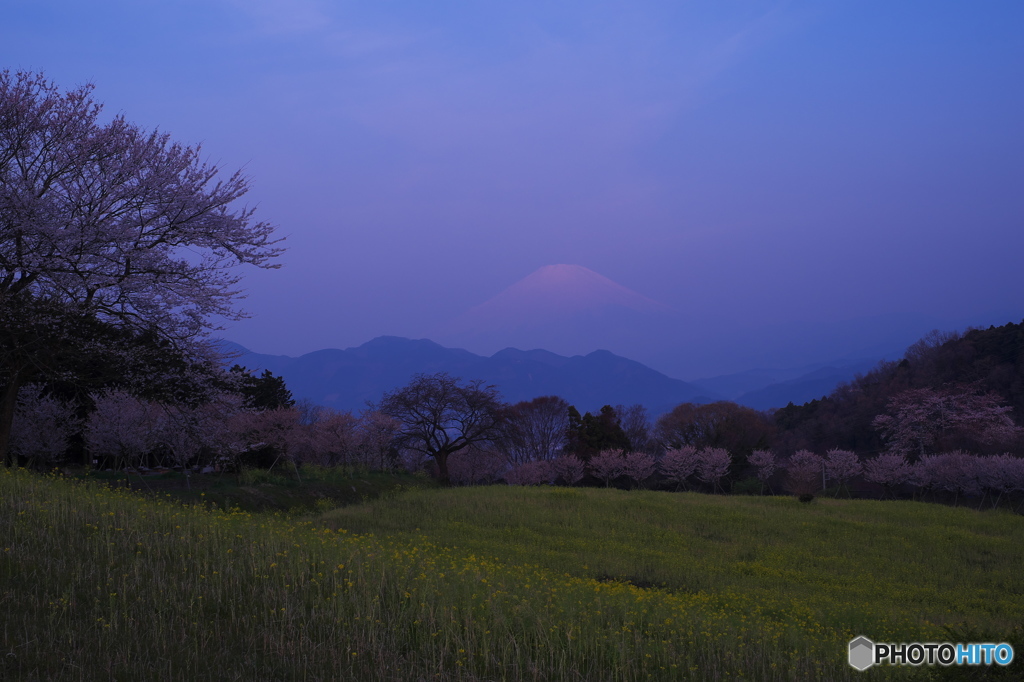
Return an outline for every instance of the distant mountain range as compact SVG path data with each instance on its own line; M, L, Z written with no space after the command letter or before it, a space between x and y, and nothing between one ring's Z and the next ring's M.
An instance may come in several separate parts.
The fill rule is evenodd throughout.
M820 398L831 393L839 384L851 381L859 375L866 373L878 364L878 359L864 359L855 361L844 361L823 365L812 365L798 368L778 370L755 369L740 373L693 381L689 382L711 394L760 410L782 407L791 402L798 405Z
M830 390L829 381L847 381L882 358L899 358L907 346L932 329L965 326L908 312L842 319L748 323L723 316L711 329L706 312L700 314L699 291L675 298L680 310L637 292L579 264L556 264L543 266L456 317L415 332L450 348L461 348L488 356L504 348L541 348L569 357L600 348L640 362L669 376L707 387L691 377L762 367L795 367L791 370L750 370L734 376L737 383L749 382L744 391L716 391L721 396L761 407L775 405L782 398L821 398L820 387ZM803 393L796 386L782 387L782 392L741 398L743 392L763 390L770 384L794 381L814 371L820 375L806 378ZM861 358L871 358L865 367Z
M725 399L760 410L782 407L791 402L799 405L830 393L836 386L870 370L878 361L866 360L784 369L760 369L687 382L671 378L642 364L602 350L583 356L566 357L544 350L521 351L510 347L487 358L461 349L447 348L426 339L414 340L397 337L378 337L356 348L319 350L299 357L258 354L230 341L221 342L222 349L233 356L228 362L241 364L253 370L268 370L281 377L296 397L341 410L359 411L370 401L377 401L386 392L407 384L414 374L444 372L466 379L481 379L498 387L506 401L516 402L546 395L559 395L582 411L595 411L605 404L644 404L653 418L682 402L702 403Z
M675 342L687 340L686 319L673 308L629 289L596 272L579 265L557 264L542 267L456 318L425 331L424 335L450 347L467 348L479 353L490 354L508 347L545 349L570 357L587 349L600 348L648 362L670 346L678 352L683 346Z
M604 404L644 404L653 418L684 402L703 403L726 399L761 410L803 403L829 394L837 385L871 369L877 362L866 360L789 369L757 370L687 382L671 378L639 363L600 349L584 356L563 356L544 350L521 351L510 347L487 357L461 349L447 348L429 340L384 336L354 348L320 350L296 357L255 353L233 342L221 341L221 349L232 356L227 362L241 364L252 370L268 370L284 379L295 397L340 410L360 411L386 393L407 384L415 374L443 372L468 380L479 379L497 386L506 402L516 402L546 395L559 395L582 411L598 411Z
M364 409L369 401L379 401L384 393L407 384L415 374L443 372L468 380L480 379L497 387L506 401L517 402L547 395L559 395L582 411L596 411L606 404L644 404L654 417L683 402L709 402L719 397L691 384L668 377L637 362L600 350L584 356L566 357L543 350L522 351L510 347L487 358L465 350L447 348L426 339L414 340L397 337L379 337L355 348L322 350L295 357L258 354L231 342L221 342L222 349L233 355L227 363L240 364L252 370L267 370L283 378L295 397L340 410L358 411Z

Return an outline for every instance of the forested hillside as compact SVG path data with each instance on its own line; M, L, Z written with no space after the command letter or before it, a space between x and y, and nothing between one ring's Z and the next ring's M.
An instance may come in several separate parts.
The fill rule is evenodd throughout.
M776 442L780 451L807 449L820 452L833 448L849 449L863 454L879 453L885 446L881 431L874 423L877 416L887 414L900 401L909 402L913 396L935 396L942 399L946 410L967 411L978 408L978 401L1010 407L1007 413L1017 425L1024 425L1024 327L1023 323L967 331L963 334L933 332L910 347L901 361L884 363L849 383L839 386L831 395L799 406L790 404L774 413L779 435ZM982 429L971 428L965 427L941 433L947 447L962 447L981 452L1022 451L1020 437L1007 442Z

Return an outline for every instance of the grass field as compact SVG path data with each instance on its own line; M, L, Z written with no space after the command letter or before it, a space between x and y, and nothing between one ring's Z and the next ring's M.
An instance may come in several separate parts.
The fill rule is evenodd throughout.
M143 475L120 471L70 470L66 472L73 477L102 483L114 487L123 487L150 494L169 494L176 500L189 504L200 503L225 509L235 508L256 512L287 512L294 515L390 496L405 490L437 486L429 477L403 473L359 470L304 465L299 476L292 468L280 467L271 471L254 468L235 473L185 475L181 470Z
M278 516L210 511L91 485L7 470L0 472L0 613L3 620L0 676L15 679L201 679L560 680L731 679L764 680L927 679L932 670L876 668L859 675L845 663L845 643L856 633L883 640L950 639L941 627L952 624L997 636L1009 632L1024 615L1024 517L921 504L823 500L807 506L786 498L754 498L582 489L483 488L411 491L373 504L334 510L311 522Z

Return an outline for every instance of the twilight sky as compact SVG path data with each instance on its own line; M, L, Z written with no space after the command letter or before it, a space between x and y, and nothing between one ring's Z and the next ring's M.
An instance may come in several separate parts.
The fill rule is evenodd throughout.
M622 2L230 0L6 0L0 27L0 68L41 70L65 88L92 81L98 100L145 128L159 127L184 143L202 143L207 156L231 171L244 165L261 218L277 224L289 250L279 271L246 273L247 309L255 316L223 333L257 352L291 354L356 345L382 334L422 337L547 264L579 264L677 310L688 326L670 363L639 357L679 378L690 379L764 365L794 365L896 350L934 327L999 324L1024 319L1024 2L700 2L627 0ZM592 352L590 339L579 338L577 353Z

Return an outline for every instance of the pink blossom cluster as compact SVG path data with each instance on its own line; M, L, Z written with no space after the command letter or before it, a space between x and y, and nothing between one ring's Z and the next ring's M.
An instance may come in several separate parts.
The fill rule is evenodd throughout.
M913 466L909 480L918 486L928 489L966 495L977 495L989 492L1001 495L1024 490L1024 459L1007 454L992 456L980 456L958 451L924 456Z
M726 476L732 463L732 457L724 448L706 448L699 450L691 446L683 446L667 450L658 463L658 471L670 482L674 483L677 488L685 486L689 478L694 475L703 482L717 488L722 478Z
M505 474L505 481L510 485L518 485L529 486L550 484L554 478L551 463L545 460L535 460L523 463L514 467Z
M726 475L731 464L731 455L724 448L705 448L697 453L697 477L705 483L717 488L720 481Z
M869 481L880 484L890 490L909 481L913 473L913 469L907 461L905 456L897 454L883 454L863 462L864 478Z
M81 427L81 420L76 416L72 405L68 402L46 394L40 386L30 385L20 389L11 435L11 448L17 454L27 458L40 458L45 461L53 461L62 456L67 449L71 436L78 432Z
M800 495L807 494L813 494L822 488L825 464L821 456L807 450L800 450L795 453L787 460L785 467L787 474L787 486L790 492Z
M474 447L470 446L450 455L447 462L450 480L454 483L460 485L477 485L493 483L502 477L507 467L505 458L494 450Z
M591 471L595 477L603 481L606 487L615 479L622 475L625 471L625 463L624 452L620 449L603 450L589 460L589 464Z
M585 463L580 459L574 455L563 455L556 458L550 462L553 474L556 479L565 485L572 486L582 480L585 474Z
M144 464L194 466L205 456L207 462L232 463L243 453L266 446L274 447L282 461L386 469L397 463L393 444L398 425L395 420L373 411L358 416L322 408L310 413L293 408L259 411L245 409L237 395L223 394L198 407L171 405L141 399L119 388L92 395L93 409L84 423L77 419L69 405L41 393L37 387L24 388L14 422L12 445L21 456L57 460L64 454L70 437L81 430L86 447L94 458L106 458L114 467L135 467ZM473 473L471 477L487 477L491 474Z
M748 463L756 469L758 478L762 483L766 483L773 475L777 467L776 456L771 450L755 450L748 458Z
M683 446L683 447L667 450L659 462L659 470L668 481L675 483L677 488L685 485L688 478L696 471L698 463L698 456L697 449L691 446Z

